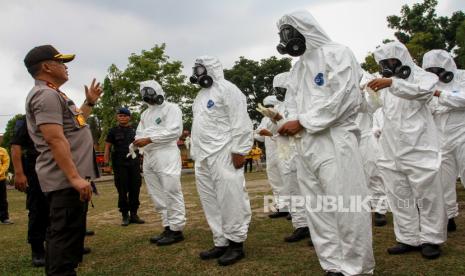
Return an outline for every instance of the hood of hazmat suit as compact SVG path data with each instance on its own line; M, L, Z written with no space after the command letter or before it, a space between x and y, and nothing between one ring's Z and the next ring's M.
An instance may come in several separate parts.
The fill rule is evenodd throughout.
M361 69L351 50L346 46L333 42L308 11L298 11L283 16L277 24L279 30L285 25L290 25L305 37L306 50L299 58L290 72L286 97L286 109L290 112L289 117L298 119L304 130L300 132L302 139L295 139L298 156L301 161L297 162L297 173L302 194L310 198L311 202L317 201L318 196L340 195L338 201L345 206L349 203L350 196L367 196L368 191L358 146L359 130L354 121L362 102L362 96L359 85ZM313 243L323 270L342 273L348 275L369 274L373 272L374 264L371 237L371 215L367 210L345 213L337 211L331 212L308 210L308 220Z
M232 83L224 79L223 69L221 63L216 57L206 56L201 56L194 61L206 67L207 72L213 79L213 83L211 87L207 88L202 88L195 99L193 105L193 117L191 154L195 161L199 161L227 147L230 149L231 153L246 155L253 145L253 126L247 111L247 103L245 95Z
M399 42L391 42L381 46L374 51L374 55L376 62L388 59L397 59L401 61L403 65L410 67L411 73L408 78L404 79L392 77L392 85L388 88L380 90L382 99L384 116L384 126L382 135L380 141L384 149L389 148L383 151L391 156L386 156L387 160L391 160L389 167L395 169L396 166L393 160L402 160L408 162L416 162L417 158L419 152L428 153L429 159L422 159L422 166L427 167L433 170L438 168L438 149L439 143L437 133L431 113L426 104L433 96L435 86L438 80L437 76L424 70L416 65L413 61L406 47Z
M150 138L152 142L144 147L144 153L151 152L149 151L171 147L177 147L177 139L181 136L183 128L182 119L182 113L178 105L165 101L161 104L148 105L148 107L141 115L141 119L136 131L136 139L145 138ZM159 83L153 80L140 82L140 91L145 87L149 87L155 90L156 94L165 97L165 93ZM142 90L140 95L143 95Z
M316 133L334 125L345 124L349 121L353 122L362 100L358 82L360 78L359 71L351 68L360 68L351 50L345 46L333 42L316 21L311 14L306 11L298 11L282 17L278 22L278 29L285 24L291 25L304 36L307 49L297 62L292 69L288 83L288 88L293 92L301 90L308 91L308 93L297 93L292 105L296 105L300 122L309 133ZM344 82L344 86L339 85Z
M429 103L434 115L435 121L441 135L443 145L451 146L457 144L464 143L465 137L465 83L461 81L461 76L452 57L447 51L441 50L432 50L424 54L422 67L426 70L430 68L441 68L441 72L438 76L447 76L448 72L453 76L451 81L444 82L444 77L440 77L436 85L435 90L441 91L440 97L434 97Z
M270 96L265 97L263 101L263 105L266 106L270 105L275 106L279 104L280 103L277 99L276 96L272 95Z
M287 88L287 83L289 75L289 72L284 72L276 75L273 79L273 86L274 88L278 87L283 88Z

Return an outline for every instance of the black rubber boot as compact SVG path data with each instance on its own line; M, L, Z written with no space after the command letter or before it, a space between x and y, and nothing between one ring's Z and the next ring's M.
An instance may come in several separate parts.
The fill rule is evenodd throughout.
M452 218L448 220L447 230L448 232L452 232L456 231L457 226L456 225L454 218Z
M402 254L414 251L417 251L421 248L417 246L413 246L402 243L399 243L394 246L387 249L387 252L392 255L395 255Z
M426 243L421 245L421 253L424 258L429 259L435 259L439 257L441 253L440 246L435 244L430 244Z
M45 250L43 244L31 244L32 258L32 265L35 267L43 267L45 264Z
M292 216L291 213L288 213L286 217L287 220L292 220Z
M86 228L85 236L91 236L95 235L95 232L92 230L87 230Z
M286 212L280 212L278 209L277 212L272 213L268 215L268 217L273 219L274 218L288 217L286 216L290 213Z
M287 242L291 243L292 242L297 242L306 238L309 238L310 236L309 228L307 227L301 227L296 229L295 229L293 233L289 236L284 238L284 241Z
M122 219L121 226L128 226L130 223L129 216L127 212L125 214L123 211L122 215Z
M91 248L87 247L84 247L83 250L83 255L90 254L91 252Z
M130 223L139 224L144 224L145 222L144 220L140 219L138 215L137 216L137 212L131 212L130 220L129 221Z
M222 266L226 266L231 265L242 259L245 255L243 249L243 243L238 243L231 241L229 241L229 245L226 251L218 260L218 264Z
M157 246L165 246L177 243L184 240L184 237L182 231L176 231L168 230L167 234L161 239L156 242Z
M199 255L199 257L203 260L213 259L221 257L226 251L228 247L229 246L225 246L219 247L216 246L208 250L200 252Z
M326 276L343 276L344 274L340 272L328 272L327 271Z
M374 225L378 227L381 227L386 225L387 223L386 215L384 214L376 213L375 211L374 216Z
M164 230L161 234L150 238L150 242L152 243L156 243L168 234L169 230L170 232L169 226L166 226L164 229Z

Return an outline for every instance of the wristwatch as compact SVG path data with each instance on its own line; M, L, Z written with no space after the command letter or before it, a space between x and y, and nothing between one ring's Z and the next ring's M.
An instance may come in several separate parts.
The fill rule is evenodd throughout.
M91 103L86 99L84 102L84 104L90 107L91 107L95 106L95 103Z

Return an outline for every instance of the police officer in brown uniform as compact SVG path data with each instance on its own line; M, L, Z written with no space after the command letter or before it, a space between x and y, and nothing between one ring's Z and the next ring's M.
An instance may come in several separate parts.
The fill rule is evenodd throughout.
M86 100L80 108L59 89L68 79L67 67L64 63L72 61L75 55L60 54L52 45L45 45L32 48L23 60L28 71L35 80L35 85L29 93L26 102L26 115L28 132L32 139L39 154L36 161L36 170L42 190L45 194L50 206L49 223L46 236L46 275L76 275L75 269L82 258L84 240L87 204L92 196L91 184L85 178L91 179L95 178L95 173L93 155L93 141L89 126L85 123L93 106L100 96L101 92L100 83L95 84L95 78L89 88L85 85L85 92Z

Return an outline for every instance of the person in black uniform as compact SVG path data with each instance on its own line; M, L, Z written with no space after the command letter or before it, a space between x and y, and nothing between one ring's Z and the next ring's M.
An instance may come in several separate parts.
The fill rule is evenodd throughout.
M31 246L32 254L32 265L37 267L45 265L45 256L44 243L48 221L49 209L48 202L40 187L39 181L35 169L36 159L38 154L30 137L27 131L26 120L24 117L17 120L14 131L14 135L11 141L11 147L12 159L15 175L15 187L20 191L26 192L27 196L26 203L26 207L29 211L28 234L28 241Z
M15 188L20 191L26 192L26 207L29 211L28 216L29 220L28 225L28 242L31 246L32 256L32 265L36 267L40 267L45 265L45 253L44 246L46 231L49 221L49 205L46 197L41 190L37 174L35 169L36 161L38 154L28 133L25 117L21 117L15 122L14 134L11 143L11 153L15 176ZM94 231L90 230L86 230L86 236L94 235ZM84 254L90 253L90 248L84 246Z
M141 179L140 158L138 154L134 159L129 156L129 146L134 140L136 131L129 123L131 114L129 109L125 108L120 108L116 114L118 126L111 128L106 138L104 158L105 163L109 162L111 150L111 157L115 183L118 193L118 207L122 215L122 226L127 226L131 223L141 224L145 222L137 216L137 211L140 205L139 196L141 184Z

